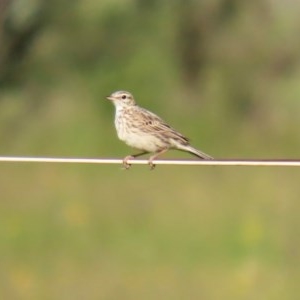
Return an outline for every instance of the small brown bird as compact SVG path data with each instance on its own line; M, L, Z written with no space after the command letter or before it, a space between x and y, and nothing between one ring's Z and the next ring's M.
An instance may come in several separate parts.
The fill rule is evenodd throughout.
M153 113L137 105L131 93L124 91L116 91L106 98L112 101L115 107L115 125L117 133L119 139L123 141L128 145L143 152L127 156L123 160L123 165L127 170L130 166L127 161L148 153L156 153L149 158L149 164L151 169L155 167L153 160L170 149L175 149L188 152L202 159L210 160L214 158L194 148L189 144L189 140L167 124L159 117Z

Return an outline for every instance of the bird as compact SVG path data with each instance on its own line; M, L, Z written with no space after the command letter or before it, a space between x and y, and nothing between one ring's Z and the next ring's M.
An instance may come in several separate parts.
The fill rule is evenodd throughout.
M201 159L208 160L214 159L210 155L198 150L190 145L189 139L167 124L165 121L155 114L137 105L133 95L127 91L117 91L106 97L109 100L115 105L115 118L114 122L118 138L129 146L143 152L126 156L123 160L123 165L127 170L131 166L128 161L145 154L154 153L149 159L148 163L151 170L156 166L153 162L156 158L171 149L175 149L191 153Z

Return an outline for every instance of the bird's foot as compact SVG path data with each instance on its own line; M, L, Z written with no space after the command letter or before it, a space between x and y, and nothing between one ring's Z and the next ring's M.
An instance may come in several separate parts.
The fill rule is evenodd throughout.
M156 166L153 162L156 158L167 151L168 151L168 148L165 148L157 152L152 156L149 159L148 163L150 167L150 170L154 170L155 166Z
M149 166L150 166L150 170L154 170L156 165L153 163L153 159L150 158L148 162Z
M131 166L132 165L128 163L128 160L130 160L134 159L134 156L130 155L126 156L123 160L123 166L125 170L128 170Z

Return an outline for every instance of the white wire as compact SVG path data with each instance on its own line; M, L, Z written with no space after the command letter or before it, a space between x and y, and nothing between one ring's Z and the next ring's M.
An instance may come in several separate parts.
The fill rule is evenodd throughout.
M155 160L154 163L156 165L190 165L223 166L254 166L295 167L300 167L300 160ZM123 164L123 159L103 158L66 158L44 157L26 157L4 156L0 157L0 162L16 162L39 163L62 163L85 164ZM142 159L138 159L134 160L128 160L128 164L148 164L148 160Z

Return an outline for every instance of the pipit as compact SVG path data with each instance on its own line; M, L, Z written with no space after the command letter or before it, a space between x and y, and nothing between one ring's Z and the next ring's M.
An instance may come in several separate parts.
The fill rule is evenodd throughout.
M126 170L131 166L127 161L133 159L136 157L149 153L155 153L149 159L149 165L152 170L155 166L153 161L160 155L171 149L175 149L188 152L202 159L210 160L212 157L194 148L189 144L189 140L166 123L159 117L153 113L137 105L132 94L126 91L116 91L106 98L112 101L115 107L115 125L117 133L119 139L123 141L128 145L143 152L126 156L123 160L123 164Z

